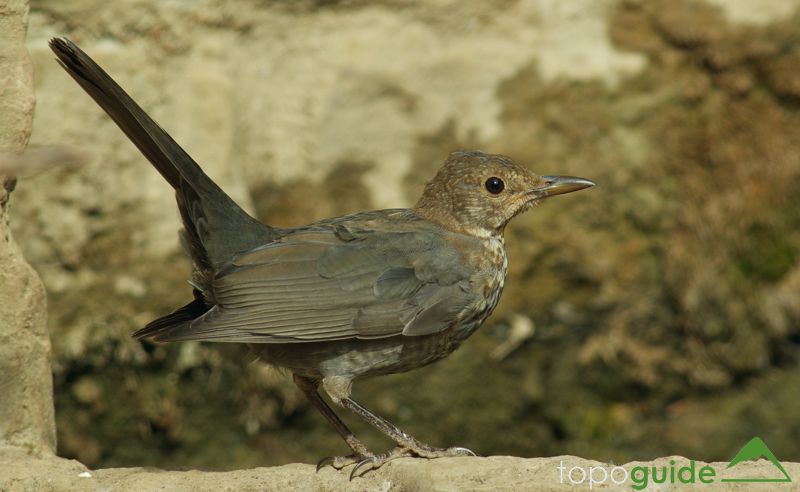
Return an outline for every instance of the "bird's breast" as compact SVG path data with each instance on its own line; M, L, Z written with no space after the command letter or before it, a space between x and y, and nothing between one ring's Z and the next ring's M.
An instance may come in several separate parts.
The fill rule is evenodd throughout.
M454 328L452 334L453 341L459 343L471 335L491 314L499 301L503 289L508 267L508 259L502 238L490 238L485 241L484 247L477 261L476 271L471 280L471 287L477 294L475 303L463 311L461 321Z

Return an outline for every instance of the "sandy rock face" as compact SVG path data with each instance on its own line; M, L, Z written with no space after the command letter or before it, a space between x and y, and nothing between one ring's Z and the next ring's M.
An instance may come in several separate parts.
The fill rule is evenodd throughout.
M51 453L55 451L55 430L50 363L50 342L46 324L47 309L44 288L37 274L24 259L10 231L11 194L17 179L0 173L0 376L0 446L7 445L25 448L30 451ZM23 151L30 135L34 103L32 69L24 43L27 18L27 0L9 0L0 10L0 133L0 152L14 153Z
M37 459L8 453L0 455L0 488L11 491L33 491L43 489L58 491L134 490L144 491L157 490L217 491L221 490L274 491L299 490L323 492L332 491L509 491L532 490L544 492L561 492L654 490L723 492L743 489L744 484L720 481L727 463L694 462L678 456L621 465L595 462L572 456L527 459L503 456L483 458L449 458L434 460L400 459L352 480L348 480L349 470L337 471L329 468L316 472L313 466L299 464L225 472L172 471L138 468L118 468L91 470L76 461L57 458ZM747 473L760 477L778 477L770 461L762 460L748 465ZM800 485L794 483L770 483L776 490L789 491L800 490ZM785 469L790 476L800 476L800 464L786 462ZM653 481L654 468L658 482Z

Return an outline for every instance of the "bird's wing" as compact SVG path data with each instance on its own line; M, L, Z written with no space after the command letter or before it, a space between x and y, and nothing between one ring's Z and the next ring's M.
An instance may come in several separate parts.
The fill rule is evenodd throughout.
M396 232L339 233L335 227L295 231L274 242L238 256L218 274L213 283L217 304L200 318L159 335L156 339L165 341L196 340L253 343L289 343L356 338L365 339L402 335L414 336L434 333L448 328L465 308L477 300L469 287L469 276L460 262L457 252L438 234L426 231Z

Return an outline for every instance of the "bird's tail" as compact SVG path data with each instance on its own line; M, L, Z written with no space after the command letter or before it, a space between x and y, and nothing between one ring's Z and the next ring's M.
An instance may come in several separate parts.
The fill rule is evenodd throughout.
M207 176L200 167L163 129L145 113L111 77L74 43L64 38L55 38L50 41L50 46L65 69L78 83L106 112L174 189L184 226L182 236L184 247L193 259L196 268L195 277L195 286L207 298L208 283L202 280L212 278L218 267L231 260L236 253L250 249L274 239L276 231L251 217L244 211ZM172 322L179 323L204 311L198 303L200 292L195 291L197 299L172 315ZM151 323L157 329L170 322L169 316ZM146 328L137 333L140 337L156 334Z

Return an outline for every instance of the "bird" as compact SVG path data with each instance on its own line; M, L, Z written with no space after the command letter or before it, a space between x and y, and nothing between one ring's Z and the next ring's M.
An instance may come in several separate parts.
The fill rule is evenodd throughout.
M580 177L536 174L506 156L475 151L452 151L412 207L360 212L322 220L301 227L281 228L261 223L236 204L201 168L97 63L67 38L52 38L49 43L59 63L119 127L174 189L182 223L179 240L193 264L191 302L133 332L134 338L165 342L195 341L246 344L258 360L290 372L294 382L349 446L350 454L320 459L317 470L328 465L340 470L353 464L350 479L400 457L429 458L476 455L465 447L435 448L415 438L351 398L353 383L366 378L404 372L433 363L451 354L490 316L500 298L508 268L504 231L510 220L545 199L595 186L593 181ZM382 453L373 453L358 439L320 394L321 389L335 404L353 413L393 440L396 446Z

